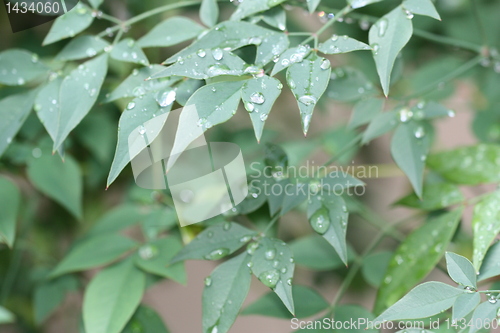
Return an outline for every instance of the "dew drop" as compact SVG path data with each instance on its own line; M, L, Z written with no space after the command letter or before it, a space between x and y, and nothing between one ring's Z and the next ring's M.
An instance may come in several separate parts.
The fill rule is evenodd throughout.
M134 108L136 104L134 102L130 102L129 104L128 102L127 109L130 110Z
M259 246L260 245L256 242L251 242L253 243L248 244L247 249L247 253L251 255L252 255L256 252L255 251Z
M172 105L175 100L176 96L176 91L174 90L169 90L162 93L157 100L158 104L162 107L166 107Z
M201 49L197 51L197 56L201 58L204 58L206 55L206 51L202 49Z
M273 269L261 273L258 278L264 285L270 288L274 288L278 282L280 278L280 274L278 270L274 269Z
M371 45L372 51L373 49L373 54L376 55L378 54L380 48L379 44L375 43Z
M405 12L405 14L407 18L411 20L412 18L413 20L414 14L412 12L406 9L404 10Z
M317 102L317 98L311 95L304 95L300 97L299 97L298 101L307 106L311 105L315 105Z
M230 251L226 248L220 248L210 252L207 256L206 254L205 259L210 260L218 260L228 255Z
M232 226L231 222L225 222L223 225L223 230L226 231L230 230Z
M322 70L326 70L330 68L331 66L330 61L327 59L323 59L320 65L320 67Z
M149 245L143 245L139 250L139 255L142 259L147 260L151 259L152 258L158 254L158 250L156 247Z
M259 118L260 118L261 121L263 121L267 120L268 116L269 115L264 113L262 114L261 114Z
M268 260L273 260L275 258L276 254L276 250L274 249L269 249L265 251L265 258Z
M387 30L389 22L388 21L386 18L382 18L378 23L378 33L379 37L383 37L385 34Z
M311 226L317 233L322 235L326 233L330 226L330 222L329 213L327 209L323 207L322 207L313 214L310 219L310 224Z
M209 287L210 286L212 285L212 278L209 276L205 278L204 281L205 286Z
M141 136L145 134L146 132L146 130L144 126L142 125L141 125L138 130L138 131Z
M413 116L413 112L409 109L408 108L404 108L399 111L399 117L401 122L405 123L409 121Z
M212 55L214 59L218 61L222 60L223 56L223 52L222 49L218 48L217 48L213 50L212 51Z
M448 110L447 115L452 118L455 117L456 114L454 110Z
M423 127L421 126L420 126L415 130L414 134L417 139L421 139L422 138L425 136L425 131Z
M265 99L262 93L256 92L250 95L250 101L256 104L263 104L265 101Z
M249 102L245 102L244 105L246 110L250 113L254 111L255 107L255 105L253 103Z

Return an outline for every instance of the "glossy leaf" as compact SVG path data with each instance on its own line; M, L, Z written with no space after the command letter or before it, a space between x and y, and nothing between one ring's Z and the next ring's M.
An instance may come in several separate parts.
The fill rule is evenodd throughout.
M43 74L48 72L48 68L38 60L38 56L36 54L20 49L10 49L0 53L0 83L3 84L16 86L17 85L22 85L39 77Z
M299 285L295 285L292 292L293 298L296 302L296 318L305 318L316 314L326 309L329 305L325 299L313 289ZM268 293L251 304L246 307L242 312L243 315L258 315L288 319L294 318L293 317L275 293Z
M43 41L43 45L47 45L66 38L75 36L75 35L89 27L93 21L92 9L78 1L78 4L68 12L56 19L49 32Z
M240 20L251 15L264 11L268 10L275 6L279 5L281 3L285 2L285 0L254 0L252 1L244 1L239 4L235 12L231 15L231 20Z
M393 253L389 251L385 251L374 253L368 256L363 260L362 273L365 280L371 285L377 288L381 285L385 276L388 267L391 260L393 256Z
M334 35L331 38L324 42L319 45L318 50L319 51L326 54L335 54L346 53L361 50L371 50L371 47L368 45L355 39L351 38L346 35L342 36Z
M201 4L200 11L200 18L203 23L207 26L210 27L214 26L217 22L219 14L219 8L216 0L203 0Z
M172 17L162 22L157 25L145 35L137 41L137 45L142 48L149 47L166 47L178 44L185 41L192 39L199 35L203 31L203 27L192 20L184 17Z
M315 11L319 4L321 0L307 0L307 4L309 12L309 13L313 13Z
M500 243L497 242L491 246L488 251L481 265L480 272L478 278L478 282L495 276L500 275Z
M78 280L74 276L68 275L44 282L36 288L34 296L34 307L35 321L39 324L43 323L61 304L64 300L67 294L67 293L78 290L79 284Z
M87 114L93 106L97 99L103 82L107 72L107 55L105 54L88 61L80 65L67 76L63 80L60 88L58 133L54 145L54 150L58 149L71 131L74 129Z
M497 320L497 313L500 307L500 304L497 302L483 302L476 308L470 321L472 323L469 329L468 333L474 333L482 329L488 329L495 326L493 325L497 324L493 322Z
M119 258L124 254L137 246L137 243L128 238L115 234L104 234L85 239L77 243L51 273L49 277L53 278L71 272L80 271L104 265L109 263Z
M36 91L33 90L26 93L11 95L0 100L0 118L3 120L0 124L0 157L6 149L11 143L13 139L27 118L32 108L35 99Z
M424 123L410 122L407 123L401 123L397 128L391 140L391 153L394 160L398 166L408 177L412 185L417 196L422 198L423 178L425 163L432 141L429 134L431 127ZM407 109L403 109L401 112Z
M291 314L295 314L294 300L292 294L292 282L295 265L292 252L288 245L280 240L272 238L261 238L258 243L250 243L246 251L252 255L251 264L252 273L266 286L272 289L278 296Z
M391 74L396 58L402 49L407 43L411 37L413 32L413 28L412 23L401 6L398 6L380 19L370 28L369 35L369 39L370 45L373 50L373 55L384 93L387 97L389 91Z
M476 274L471 262L466 258L451 252L447 252L446 257L447 267L449 276L457 283L461 285L476 288L477 286L476 278Z
M281 54L278 59L271 73L271 77L283 70L298 62L302 62L304 58L308 56L311 52L311 48L307 45L299 45L299 46L288 49Z
M411 13L414 14L428 16L437 20L441 20L440 16L436 10L435 6L431 0L403 0L402 6Z
M500 160L500 146L491 144L480 144L473 146L463 147L449 151L437 153L429 156L427 163L429 167L450 181L457 184L474 185L485 183L496 183L500 182L500 174L498 171Z
M474 310L480 302L481 300L480 294L476 292L471 293L467 293L463 294L458 297L453 305L452 312L452 319L458 321L464 318Z
M444 254L449 243L458 225L462 212L462 208L451 212L446 213L432 219L411 233L400 245L395 252L393 257L390 262L383 282L379 289L375 306L375 312L379 313L389 306L393 304L403 295L428 274L435 266Z
M171 262L173 263L184 260L191 259L196 259L217 260L234 252L247 243L257 233L234 222L226 222L224 223L220 223L207 228L199 234L176 255Z
M330 83L328 84L327 95L333 99L343 101L354 101L364 97L372 96L377 93L373 85L360 70L349 67L337 67L332 70Z
M12 323L15 321L15 317L13 313L12 313L4 307L0 306L0 324L7 324Z
M362 7L375 3L382 1L384 0L348 0L348 2L353 9L361 8Z
M265 75L261 77L258 77L251 80L247 80L243 86L241 97L245 107L251 118L257 140L260 141L262 134L265 122L276 100L281 93L282 83L278 80Z
M56 140L59 123L59 109L60 97L59 93L61 84L63 80L62 77L58 77L47 83L37 94L34 105L34 109L39 119L54 142Z
M143 305L140 305L122 332L123 333L134 333L138 332L145 333L169 333L169 331L166 327L162 319L158 313L152 309Z
M481 201L477 203L474 209L472 224L474 235L474 241L473 262L475 268L478 272L485 255L492 242L500 231L500 191L495 191L482 199Z
M27 174L31 182L37 189L63 206L77 218L82 218L82 192L83 188L81 171L77 162L70 156L66 156L64 163L58 156L51 156L48 152L44 152L41 157L31 160L28 164Z
M330 78L331 68L329 60L319 57L318 57L313 60L306 59L289 67L287 71L287 82L291 90L298 102L304 135L306 135L308 131L314 109L318 101L325 91L328 85Z
M434 183L424 184L422 197L422 201L413 193L412 193L398 201L396 204L419 209L430 211L448 207L457 204L462 203L465 199L458 186L448 183L440 182L438 183Z
M56 59L59 60L75 60L92 57L101 52L110 44L98 36L84 35L73 39L57 54Z
M428 282L420 285L411 290L410 292L375 319L375 321L391 320L414 319L429 317L446 310L453 305L457 297L464 293L465 291L440 282Z
M380 98L367 98L369 99L364 99L358 102L354 105L353 112L349 122L348 127L352 129L371 122L382 110L384 105L384 99Z
M96 275L89 284L85 292L83 304L83 318L86 331L96 333L120 333L134 313L140 302L145 289L145 275L135 267L131 260L125 260L113 266L106 268Z
M218 266L205 281L205 286L202 297L203 311L203 332L208 333L216 332L220 333L224 333L228 332L236 318L241 307L249 291L251 279L250 270L248 264L250 257L247 253L243 253Z
M6 178L0 176L0 202L2 202L2 208L0 211L0 243L5 243L12 248L15 238L16 232L17 218L21 200L21 193L15 184Z
M134 63L140 64L145 66L150 64L146 56L140 47L132 38L127 38L122 40L115 45L110 53L111 58L116 60Z

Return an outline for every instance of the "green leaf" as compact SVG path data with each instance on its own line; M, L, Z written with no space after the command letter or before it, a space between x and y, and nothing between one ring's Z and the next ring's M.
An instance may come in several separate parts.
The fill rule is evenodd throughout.
M490 247L481 265L480 269L480 273L478 277L478 282L495 276L500 275L500 243L497 242Z
M87 233L87 236L98 235L106 233L118 232L131 226L137 224L142 220L144 220L146 215L140 210L140 207L132 204L123 204L115 208L106 212L106 214L98 219L93 226Z
M189 243L172 259L171 263L189 259L196 259L217 260L234 252L247 243L257 233L234 222L224 222L208 227Z
M411 122L399 124L391 140L391 153L394 160L398 166L408 177L415 191L416 195L420 198L422 197L423 179L425 164L432 140L429 134L432 129L427 123ZM407 109L403 109L401 112Z
M358 179L353 177L346 172L339 170L330 172L327 176L321 178L320 183L324 186L321 188L325 191L332 192L343 190L354 187L360 186L364 186L365 183Z
M13 86L18 85L23 85L28 82L33 80L48 72L48 68L38 60L38 56L36 54L20 49L10 49L0 53L0 83Z
M192 20L184 17L172 17L158 24L144 36L137 41L137 45L142 48L151 47L166 47L178 44L185 41L192 39L199 35L204 29L204 28Z
M432 101L427 102L422 101L412 108L412 111L415 119L432 119L444 117L455 117L455 112L436 102Z
M123 333L135 333L139 332L144 333L169 333L169 331L166 327L162 319L157 312L150 308L143 305L140 305L122 332Z
M447 268L449 276L457 283L461 285L466 286L473 287L475 290L477 287L477 282L476 273L474 268L471 263L468 259L464 257L451 252L446 252L446 256Z
M0 211L0 243L6 243L12 249L15 240L17 220L17 218L21 200L21 193L15 184L6 178L0 176L0 201L2 204L2 208Z
M59 96L59 114L58 131L54 146L54 150L58 149L71 131L75 128L91 109L96 101L103 82L107 72L107 53L88 61L80 65L62 80Z
M342 101L354 101L367 96L371 96L377 93L373 85L360 70L349 67L337 67L332 70L330 83L327 90L327 94L330 98Z
M166 208L162 207L152 212L146 216L141 224L142 231L147 240L153 240L157 238L160 233L167 231L171 229L177 225L177 214L175 210L170 208Z
M134 99L127 107L121 115L119 122L118 140L114 158L111 167L107 182L107 187L115 180L128 163L144 149L147 145L140 132L140 126L154 118L155 120L155 127L147 135L149 142L151 142L159 135L162 128L168 118L173 102L163 107L157 102L157 97L163 94L153 91ZM173 89L168 89L163 92L167 93Z
M223 333L228 332L236 318L241 307L249 291L251 280L250 270L248 264L250 256L245 252L218 266L205 281L205 286L202 297L203 311L203 332L210 333L214 332Z
M313 289L300 285L295 285L292 292L293 298L297 302L295 318L305 318L316 314L326 309L329 305L325 299ZM293 317L275 293L267 293L256 301L247 306L242 312L243 315L259 315L287 319L291 319Z
M286 1L286 0L255 0L251 1L244 1L239 4L236 11L231 15L231 20L240 20L251 15L264 11L268 10Z
M424 184L422 197L422 201L413 193L412 193L398 201L396 204L428 211L436 210L464 202L465 198L459 188L459 187L453 184L442 182L437 183L432 183Z
M498 164L500 156L500 146L492 144L479 144L474 146L463 147L449 151L437 153L429 156L427 163L429 167L450 181L457 184L474 185L485 183L496 183L500 182L500 174L498 171Z
M466 291L456 288L440 282L428 282L420 285L411 290L410 292L375 319L374 321L412 319L430 317L448 309L453 305L457 297Z
M242 93L241 97L246 109L249 113L254 128L256 139L260 142L265 122L276 100L281 93L282 85L280 81L265 75L266 76L259 77L246 81L242 89Z
M137 243L123 236L115 234L104 234L82 240L76 244L51 273L49 277L53 278L71 272L80 271L108 264L116 260L129 251L137 247Z
M402 6L412 14L428 16L437 20L441 20L440 16L431 0L403 0Z
M296 240L295 240L289 244L290 248L294 254L295 263L299 265L315 271L330 271L344 266L344 264L338 255L329 243L321 236L313 234ZM355 255L354 251L349 246L347 249L348 257L348 261L352 261Z
M56 59L65 61L68 60L75 60L92 57L104 50L110 44L98 36L84 35L73 39L57 54Z
M89 0L89 2L92 6L92 7L97 9L103 2L105 0Z
M83 304L83 318L86 331L94 333L120 333L133 314L140 302L145 289L145 275L135 267L131 260L125 260L113 266L106 268L96 275L89 284L85 292Z
M346 35L342 36L334 35L325 42L320 44L318 48L318 52L319 51L326 54L335 54L346 53L361 50L372 50L370 46L366 44L355 39L351 38Z
M184 107L191 96L192 96L194 92L204 85L204 82L201 80L189 79L189 78L185 80L183 80L178 86L177 84L176 93L176 102ZM174 78L171 79L175 79L175 76Z
M476 308L470 321L471 325L468 333L474 333L482 329L488 329L494 326L494 321L496 320L497 316L498 309L500 308L500 304L497 302L492 303L488 302L483 302Z
M392 304L397 300L428 274L432 270L442 257L459 223L463 209L459 209L446 213L432 219L411 233L400 245L395 252L387 270L385 277L382 284L379 289L375 305L375 312L379 313Z
M0 306L0 324L7 324L12 323L15 321L15 317L13 313L12 313L4 307Z
M400 5L380 19L370 28L369 35L369 43L373 50L373 55L384 93L387 96L389 92L391 74L396 58L402 49L407 43L411 37L413 32L413 28L412 23Z
M286 14L285 10L281 7L277 6L263 13L262 14L262 18L265 23L282 31L286 31Z
M344 200L342 197L332 193L328 195L316 195L309 199L307 213L308 218L313 229L324 237L333 247L343 262L347 265L348 261L346 238L347 223L349 214Z
M363 260L362 273L365 280L371 285L377 288L382 284L385 275L389 264L393 256L393 253L389 251L380 252L374 253L368 256Z
M0 100L0 118L2 121L0 124L0 156L4 153L6 149L10 144L17 133L27 118L32 108L37 91L33 90L28 92L19 94L11 95Z
M328 59L318 57L312 60L306 59L290 66L287 71L287 82L294 95L298 102L304 135L307 134L314 109L318 101L325 91L330 80L331 67Z
M384 0L348 0L348 2L353 9L364 7L371 4L383 1Z
M500 231L500 190L498 190L485 197L475 205L472 223L474 235L474 241L473 262L475 268L478 272L485 255L492 242Z
M232 51L247 45L255 45L257 48L257 55L254 63L260 66L268 63L288 48L289 42L288 37L283 33L264 28L247 22L233 21L227 21L219 24L205 34L199 39L189 46L166 60L165 63L171 63L176 61L180 58L185 58L189 55L194 55L201 49L205 50L210 49L220 48L228 51Z
M360 320L366 320L372 322L375 316L368 311L364 308L358 305L343 305L335 307L334 318L336 322L348 323L355 322L360 324L356 326L356 330L353 325L350 329L348 328L335 329L335 332L342 333L376 333L379 331L372 328L370 329L368 324L362 324ZM422 331L417 333L423 333Z
M47 45L69 37L73 37L90 26L93 21L92 9L78 1L79 3L68 12L56 19L49 32L43 41L43 45Z
M195 54L191 54L179 59L178 61L161 71L152 75L151 79L175 76L189 77L195 79L206 79L223 75L242 76L245 72L246 63L242 59L230 52L219 48L213 49L201 49Z
M214 26L217 22L219 14L219 8L216 0L203 0L201 4L200 11L200 18L203 23L204 24L209 27L210 27Z
M44 152L41 157L29 161L27 171L28 177L33 185L40 191L62 205L78 219L82 218L82 177L80 168L77 162L70 156L66 156L64 163L58 156L51 156L48 152Z
M57 136L59 121L59 93L61 84L63 80L62 77L58 77L49 82L41 88L36 97L34 104L34 109L40 121L54 142Z
M277 239L273 239L264 237L257 243L250 243L248 251L252 254L251 267L253 274L265 285L270 288L275 292L292 315L295 313L294 304L292 293L292 284L293 274L295 266L291 251L287 244Z
M307 45L299 45L299 46L288 49L281 54L273 68L271 75L272 76L298 62L302 62L305 57L310 54L311 48Z
M67 293L78 290L79 286L79 281L74 276L69 275L44 282L36 288L34 296L34 311L36 323L41 324L59 307L64 300Z
M150 64L146 56L142 50L133 39L127 38L122 40L114 46L110 54L111 58L121 61L135 63L140 64L146 66Z
M313 13L315 11L321 0L307 0L307 4L309 12L309 13Z
M460 321L473 311L477 306L481 300L480 294L476 292L470 293L463 294L458 297L453 305L452 312L452 317L453 321Z
M353 112L348 125L348 128L352 129L369 123L378 115L380 114L383 109L385 100L381 98L369 98L358 101L353 108Z
M136 265L143 270L149 273L163 277L172 279L182 284L186 284L187 281L185 267L183 261L172 265L169 264L171 260L178 251L183 248L183 244L179 241L177 237L171 236L165 238L157 239L146 244L139 248L135 261Z
M244 81L226 81L215 83L204 86L196 91L187 102L183 110L191 111L193 107L196 108L196 112L181 112L177 131L172 151L178 153L182 152L196 139L204 132L213 126L224 122L230 119L236 112L241 96L241 91ZM174 159L170 159L168 163L168 168L173 165Z

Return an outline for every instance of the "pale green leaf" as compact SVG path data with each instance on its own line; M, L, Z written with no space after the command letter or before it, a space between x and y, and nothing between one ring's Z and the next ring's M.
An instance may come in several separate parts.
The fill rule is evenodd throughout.
M111 58L121 61L135 63L140 64L145 66L150 64L146 56L138 44L134 40L130 38L122 39L118 44L114 45L112 50L110 53Z
M200 34L204 30L203 27L192 20L184 17L172 17L162 22L157 25L145 35L137 41L137 45L142 48L151 47L168 47L194 38Z
M106 212L106 214L99 218L95 223L91 229L87 232L87 236L97 235L107 233L118 232L131 226L138 224L142 220L146 219L146 214L141 211L140 207L132 204L123 204L119 206Z
M292 295L292 282L295 265L292 253L287 244L277 239L273 239L264 237L257 243L253 243L249 245L249 250L252 255L252 272L263 284L270 288L275 292L292 315L295 313L293 296Z
M479 145L458 148L453 150L434 154L429 156L427 163L429 167L450 181L457 184L476 185L484 183L496 183L500 182L500 173L498 172L500 160L500 146L492 144L477 144Z
M282 85L280 81L274 78L265 75L265 76L258 77L250 80L247 80L243 86L241 95L245 108L249 113L254 129L257 140L260 141L262 134L265 122L276 100L281 93Z
M369 98L361 100L355 104L348 126L350 129L369 123L382 111L384 104L385 100L381 98Z
M313 13L315 11L319 4L321 0L307 0L307 4L309 12L309 13Z
M296 311L295 318L305 318L316 314L326 309L329 305L324 298L313 289L300 285L295 285L292 292L293 298L296 304ZM275 293L267 293L256 301L246 307L242 312L243 315L258 315L288 319L294 318L293 317Z
M436 210L464 202L465 198L459 188L459 187L453 184L442 182L437 183L432 183L424 184L422 197L422 201L413 193L412 193L398 201L396 204L429 211Z
M195 238L177 253L171 262L174 263L182 260L193 259L217 260L234 252L246 244L252 237L256 235L256 232L246 228L234 222L224 222L209 227L204 230Z
M330 83L327 90L327 95L333 99L343 101L354 101L364 97L372 96L378 92L370 81L366 77L362 71L349 67L337 67L332 70Z
M491 328L495 327L496 322L497 318L497 313L500 307L500 303L496 302L483 302L476 308L470 321L471 325L469 329L468 333L474 333L480 330L484 329L488 330Z
M500 275L500 243L497 242L490 247L483 261L480 269L480 273L478 277L478 282L495 276Z
M176 102L184 107L191 96L192 96L194 92L198 90L198 89L205 84L202 80L188 79L187 79L182 81L178 86L177 84L176 95Z
M286 12L282 7L278 6L277 6L263 13L262 14L262 20L269 25L274 27L282 31L286 31Z
M335 54L346 53L361 50L371 50L371 47L368 45L355 39L351 38L346 35L342 36L334 35L331 38L324 42L319 45L318 50L319 51L326 54Z
M167 231L171 229L177 225L177 214L175 210L171 208L162 207L157 209L150 213L145 217L143 219L141 226L144 236L149 240L153 240L157 238L160 233Z
M306 59L290 66L287 71L287 82L298 103L304 135L306 135L308 131L314 109L318 101L325 91L329 83L330 79L331 68L329 60L321 57L317 57L314 59Z
M424 102L426 101L422 101L412 108L413 117L419 119L419 118L424 119L432 119L444 117L455 117L455 112L438 103L434 101Z
M13 313L12 313L4 307L0 306L0 324L7 324L12 323L15 321L15 317Z
M150 308L143 305L140 305L122 332L123 333L169 333L169 331L166 327L162 319L157 312Z
M422 198L423 179L425 163L432 141L429 134L431 131L429 124L410 121L406 123L401 123L397 128L391 140L391 153L394 160L398 166L408 177L412 185L417 196Z
M352 176L348 172L344 172L337 169L331 172L324 177L320 179L320 183L323 187L322 188L324 191L333 192L359 186L364 186L365 183L358 179Z
M28 177L33 185L40 191L54 200L63 206L77 218L82 218L82 192L83 188L81 171L77 162L70 156L66 156L64 163L58 156L51 156L48 152L44 152L41 157L33 159L29 161L27 171Z
M273 76L284 69L298 62L302 62L305 57L311 52L311 48L307 45L299 45L299 46L288 49L281 54L273 68L272 73L271 71L271 76Z
M334 316L335 322L349 323L353 322L355 323L359 323L359 325L349 327L346 323L345 327L339 329L335 329L335 332L342 333L376 333L379 331L371 327L365 323L363 325L363 320L373 322L375 316L368 311L364 308L358 305L340 305L335 308ZM420 333L425 333L423 332L417 332Z
M473 262L475 268L478 272L485 255L492 242L500 231L500 191L495 191L482 199L481 201L477 203L474 209L472 224L474 236L474 242Z
M16 232L17 218L21 200L21 194L16 185L6 178L0 176L0 201L2 204L2 208L0 211L0 243L5 243L12 248L15 238Z
M391 320L414 319L429 317L437 314L450 308L454 303L457 297L464 293L465 291L440 282L428 282L420 285L411 290L410 292L375 319L375 321Z
M57 18L51 28L44 40L42 45L47 45L69 37L73 37L90 26L93 21L92 9L80 2L67 13Z
M34 296L34 309L35 321L39 324L43 323L61 304L66 296L67 293L78 290L79 282L74 276L68 275L44 282L36 288Z
M127 260L105 269L96 275L88 285L84 296L83 305L83 319L86 332L99 333L120 333L134 313L142 298L145 288L145 275L135 267L131 260Z
M452 319L456 321L460 321L473 311L481 301L480 293L474 292L472 293L467 293L463 294L458 297L453 305L452 312Z
M459 223L463 209L459 209L443 214L430 220L410 234L400 245L395 252L393 257L390 262L383 281L379 289L374 312L379 313L389 306L393 304L403 295L425 277L435 266L439 262L452 238Z
M477 281L476 274L475 270L471 263L468 259L464 257L451 252L446 252L446 256L447 268L449 276L457 283L461 285L471 287L476 289L477 285Z
M92 6L92 7L97 9L103 2L105 0L89 0L89 2Z
M75 60L92 57L104 50L109 44L108 42L97 36L83 35L73 39L57 54L56 59L59 60Z
M201 4L200 11L200 18L203 23L207 26L210 27L214 26L217 22L219 14L219 8L216 0L203 0Z
M36 54L20 49L10 49L0 53L0 83L8 85L23 85L28 82L33 80L48 72L48 68L38 60L38 56Z
M103 82L107 72L107 64L108 58L106 53L96 58L88 61L80 65L62 80L59 96L59 117L57 137L54 143L54 150L59 148L68 135L80 122L87 114L93 106L97 99Z
M43 125L54 142L57 136L59 121L59 109L60 97L59 93L62 81L63 81L62 77L58 77L44 85L38 93L35 100L34 109L40 121Z
M51 279L52 278L71 272L80 271L104 265L114 261L127 252L137 247L137 243L123 236L115 234L104 234L85 239L75 244L73 248L69 252L50 274Z
M348 0L348 2L353 9L361 8L362 7L375 3L383 1L384 0Z
M363 261L362 272L363 276L368 283L373 286L377 288L381 285L385 275L388 266L393 256L393 253L389 251L380 252L374 253L366 257Z
M242 1L238 6L235 12L231 15L231 20L240 20L251 15L270 9L286 1L287 0L253 0L251 1Z
M402 49L407 43L411 37L413 32L413 28L412 23L401 6L398 6L380 19L370 28L369 35L369 41L370 45L373 50L373 55L384 93L387 97L389 91L391 74L396 58Z
M428 16L437 20L441 20L440 16L435 7L432 0L403 0L402 6L412 14Z
M0 123L0 157L6 149L11 143L13 139L27 118L32 108L36 94L36 89L28 92L19 94L11 95L0 100L0 119L3 119Z

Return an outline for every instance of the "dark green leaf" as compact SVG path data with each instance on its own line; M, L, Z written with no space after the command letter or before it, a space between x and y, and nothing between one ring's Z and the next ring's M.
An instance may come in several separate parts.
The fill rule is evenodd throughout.
M393 252L388 251L374 253L368 256L363 260L362 272L363 276L368 283L373 286L377 288L382 284L388 266L393 256Z
M47 45L66 38L75 36L75 35L89 27L93 21L92 9L80 2L67 13L57 18L51 28L44 40L42 45Z
M327 95L333 99L343 101L354 101L363 97L375 95L376 91L373 85L360 70L349 67L337 67L332 70L330 83L328 84Z
M152 309L143 305L140 305L122 332L123 333L169 333L169 331L166 327L161 317Z
M21 194L16 185L6 178L0 176L0 201L2 204L2 208L0 211L0 243L5 243L12 248L15 238L16 232L17 218L21 200Z
M184 17L172 17L158 24L144 36L137 41L137 45L142 48L149 47L165 47L174 45L194 38L200 34L204 28L192 20Z
M472 224L474 235L474 241L473 262L475 268L478 272L485 255L492 242L500 231L500 190L498 190L485 197L479 202L478 202L474 208L474 212Z
M371 47L368 45L355 39L351 38L346 35L342 36L334 35L331 38L324 42L319 45L318 50L319 51L326 54L335 54L346 53L354 51L363 50L371 50Z
M104 50L109 44L108 42L97 36L83 35L73 39L57 54L56 59L59 60L75 60L92 57Z
M360 101L355 104L352 115L349 122L348 127L352 129L365 124L369 123L382 111L384 104L385 100L381 98L368 98Z
M353 322L358 323L362 321L360 320L365 320L373 322L375 316L368 311L364 308L358 305L342 305L335 308L334 317L335 322L349 323ZM363 324L359 324L356 328L352 327L349 329L345 324L345 328L335 329L335 332L344 333L375 333L379 331L372 328L370 330L369 325ZM423 333L422 331L417 333Z
M93 227L88 231L87 235L97 235L105 233L117 232L133 225L138 224L141 220L145 219L145 214L141 212L140 207L130 204L123 204L109 211L103 216L97 220Z
M114 46L110 54L111 58L122 61L140 64L145 66L150 64L146 56L138 44L131 38L127 38L122 40Z
M89 0L90 5L91 4L93 8L97 8L102 4L104 0Z
M8 85L23 85L26 83L35 79L43 74L48 72L48 68L39 61L36 54L20 49L10 49L0 53L0 83Z
M56 140L59 124L59 109L60 97L59 93L62 81L63 81L62 77L58 77L44 85L37 95L35 100L34 109L38 117L53 141Z
M309 13L313 13L315 11L321 0L307 0L307 4L309 12Z
M62 276L62 277L44 282L36 288L34 298L34 307L35 321L39 324L43 323L62 303L67 293L78 289L79 283L77 279L72 275Z
M210 27L214 26L217 22L219 14L219 8L216 0L203 0L201 4L200 11L200 18L203 23L207 26Z
M267 23L267 24L276 28L282 31L286 31L286 14L285 10L281 7L277 6L263 13L262 12L262 17L263 21Z

